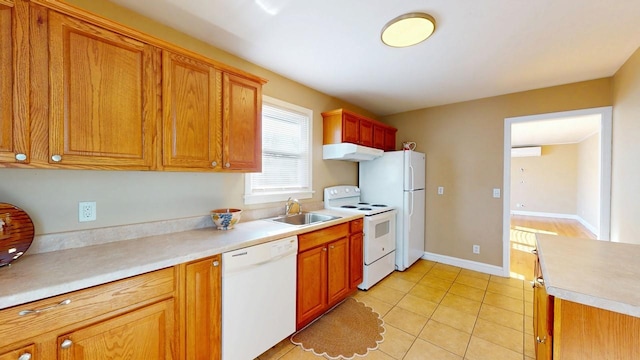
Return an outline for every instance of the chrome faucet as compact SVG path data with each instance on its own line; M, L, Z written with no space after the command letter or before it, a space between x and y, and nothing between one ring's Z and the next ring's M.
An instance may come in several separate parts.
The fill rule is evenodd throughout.
M302 207L299 201L296 199L289 197L286 203L285 204L285 216L288 216L290 212L293 205L293 204L297 204L298 208L298 214L302 213Z

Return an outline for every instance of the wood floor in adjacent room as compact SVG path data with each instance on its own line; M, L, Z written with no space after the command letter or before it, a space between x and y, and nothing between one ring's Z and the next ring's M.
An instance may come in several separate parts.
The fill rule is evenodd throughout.
M511 215L511 245L510 264L511 276L517 278L525 280L533 280L533 268L535 257L531 252L535 247L535 233L542 233L586 239L596 239L596 236L580 223L576 220L516 215Z

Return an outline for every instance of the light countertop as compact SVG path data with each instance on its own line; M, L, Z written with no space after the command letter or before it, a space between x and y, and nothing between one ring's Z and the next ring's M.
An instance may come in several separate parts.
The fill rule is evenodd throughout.
M0 269L0 310L9 307L125 278L195 260L221 253L311 231L361 218L363 215L326 210L313 211L338 216L340 219L299 227L264 219L238 223L232 230L217 230L213 227L101 244L24 256L6 267Z
M579 239L549 235L537 234L537 249L547 293L561 299L637 317L640 317L640 245L595 240Z

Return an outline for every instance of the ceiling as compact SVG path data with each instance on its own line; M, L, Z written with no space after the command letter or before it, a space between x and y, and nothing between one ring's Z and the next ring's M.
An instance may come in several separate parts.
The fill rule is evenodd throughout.
M567 117L552 119L513 123L511 126L511 147L517 147L567 144L579 143L591 136L599 132L601 128L601 114L586 115Z
M110 0L279 74L320 91L352 103L381 116L422 108L586 80L612 76L640 45L640 0L484 0L480 1L414 0L392 1L384 0ZM380 30L391 19L402 14L417 11L428 12L437 22L435 34L426 41L410 48L389 48L380 42Z

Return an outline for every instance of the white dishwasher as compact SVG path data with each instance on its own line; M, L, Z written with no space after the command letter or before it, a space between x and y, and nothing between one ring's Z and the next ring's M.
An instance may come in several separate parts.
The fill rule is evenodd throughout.
M296 320L297 236L292 236L283 239L224 253L222 258L222 360L252 360L296 331Z

